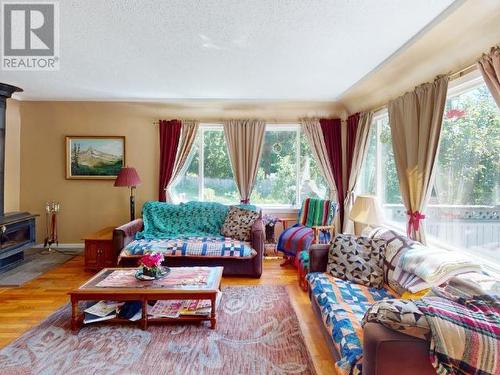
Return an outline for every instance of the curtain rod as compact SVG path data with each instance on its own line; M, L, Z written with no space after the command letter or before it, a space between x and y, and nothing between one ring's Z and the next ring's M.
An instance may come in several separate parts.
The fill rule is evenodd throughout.
M265 123L267 124L276 125L290 125L299 123L301 121L296 120L284 121L267 121L266 119ZM222 123L227 120L212 120L210 121L199 121L200 124L207 124L222 125ZM159 120L153 120L152 125L159 125Z
M471 73L472 71L477 70L477 64L475 63L473 64L468 66L456 72L449 74L449 81L452 81L460 78L467 74ZM372 110L370 111L374 113L375 113L387 108L388 103L385 104L380 106Z

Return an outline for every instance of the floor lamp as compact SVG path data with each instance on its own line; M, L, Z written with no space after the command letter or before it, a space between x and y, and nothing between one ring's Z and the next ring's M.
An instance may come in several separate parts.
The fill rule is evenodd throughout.
M131 167L123 167L120 171L115 181L114 186L117 187L130 187L130 219L131 221L135 220L135 187L141 184L141 180L135 168Z

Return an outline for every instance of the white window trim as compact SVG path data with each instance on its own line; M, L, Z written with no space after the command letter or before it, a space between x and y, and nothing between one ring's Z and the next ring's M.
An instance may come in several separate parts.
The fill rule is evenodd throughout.
M465 75L450 82L448 88L447 95L447 99L455 97L460 95L467 91L468 91L484 84L485 84L484 80L479 70L477 69Z

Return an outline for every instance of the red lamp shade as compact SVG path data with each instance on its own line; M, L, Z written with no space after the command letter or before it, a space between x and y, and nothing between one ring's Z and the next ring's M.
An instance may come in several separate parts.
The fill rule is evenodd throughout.
M123 167L120 171L115 181L114 186L117 187L134 187L140 185L142 182L135 168L131 167Z

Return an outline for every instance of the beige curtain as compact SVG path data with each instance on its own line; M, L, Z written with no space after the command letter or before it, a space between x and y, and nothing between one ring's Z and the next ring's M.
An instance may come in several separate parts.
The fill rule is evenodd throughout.
M199 125L199 121L189 120L182 120L181 134L178 147L174 166L171 178L166 188L166 202L172 202L172 198L169 190L171 186L179 175L185 164L193 145L196 138L197 132Z
M354 233L354 223L348 218L353 205L355 196L354 194L360 170L368 149L368 136L373 116L373 112L365 112L360 115L357 128L352 162L351 167L350 175L347 182L347 190L344 208L344 229L343 233Z
M265 130L265 122L260 120L230 120L224 122L224 132L229 156L236 184L240 194L240 199L242 203L248 203L255 183L260 160Z
M415 90L389 102L388 109L395 160L403 202L407 210L408 220L408 235L415 240L425 243L425 232L421 222L432 188L432 184L439 143L443 115L447 92L448 76L440 76L432 83L427 83L415 88Z
M490 54L484 54L477 64L487 85L497 104L500 108L500 47L496 46L491 49Z
M319 119L315 118L305 118L300 120L302 128L310 146L312 154L328 185L329 191L329 200L336 200L336 188L332 168L329 161L325 143Z

